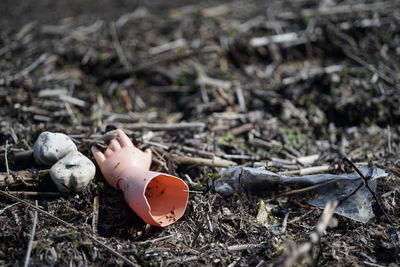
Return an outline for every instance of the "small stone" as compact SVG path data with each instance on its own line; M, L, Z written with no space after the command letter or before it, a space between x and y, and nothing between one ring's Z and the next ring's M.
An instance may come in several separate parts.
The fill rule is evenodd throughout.
M34 156L35 162L39 165L46 166L50 166L54 164L69 153L73 151L77 151L77 147L68 135L61 133L42 132L34 144L33 148L34 152Z
M78 151L71 152L51 167L50 171L50 175L53 181L61 192L79 192L83 191L86 186L90 183L94 176L96 171L95 166L93 162Z

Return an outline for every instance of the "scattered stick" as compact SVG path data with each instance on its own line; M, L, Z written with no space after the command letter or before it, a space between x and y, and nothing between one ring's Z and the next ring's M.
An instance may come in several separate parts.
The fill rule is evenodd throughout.
M316 9L304 9L299 11L293 12L292 11L286 12L280 12L276 17L283 19L295 19L301 17L310 17L318 15L318 16L329 15L341 14L357 12L362 12L384 10L389 10L396 5L395 1L387 1L385 2L378 2L370 4L361 3L359 4L351 4L323 7Z
M24 266L24 267L28 267L31 253L33 242L36 230L36 227L38 219L38 212L39 211L35 210L34 214L32 230L31 231L30 238L28 244L28 246L25 259ZM38 207L38 203L36 199L35 202L35 206Z
M392 153L391 138L391 128L389 124L387 127L387 131L388 147L388 152L391 153Z
M85 139L83 135L77 136L69 136L75 140L75 138L83 138L82 141L84 143L88 146L96 145L97 146L101 148L105 149L108 147L108 143L113 139L117 137L117 134L115 130L111 130L113 131L109 131L102 135L92 135L91 134L90 139L86 138Z
M99 212L99 196L98 194L94 197L93 202L93 209L92 226L92 231L95 233L97 233L98 224Z
M26 197L30 196L41 197L59 197L67 194L60 192L46 192L28 191L9 191L8 193L12 195L18 196L22 196Z
M279 172L279 174L284 175L306 175L315 174L328 171L330 168L330 166L328 165L322 165L320 166L311 167L307 168L303 168L299 170L289 171Z
M243 88L239 86L238 85L235 89L235 91L238 101L239 107L241 112L247 112L247 109L246 102L243 90Z
M133 262L112 248L105 244L90 233L88 233L86 228L84 231L78 231L76 226L73 225L65 221L34 205L17 197L13 196L7 192L0 190L0 195L14 200L18 202L26 205L26 206L43 214L63 225L77 232L86 236L92 240L97 244L107 250L114 255L119 258L123 260L128 264L132 266L139 266L137 263Z
M10 43L10 44L5 46L0 49L0 57L7 53L9 51L14 49L18 47L19 42L17 42L16 40Z
M158 242L169 239L175 236L172 234L165 236L149 240L139 242L136 244L145 244Z
M293 116L294 116L300 119L308 129L310 124L306 116L302 114L302 112L296 107L295 106L291 101L287 100L286 99L283 103L284 107L285 107L292 112Z
M194 148L185 146L184 147L183 145L182 150L186 152L193 153L206 157L212 158L215 157L215 154L211 152L206 151Z
M382 167L388 170L395 175L400 178L400 169L390 167L384 166Z
M42 170L37 173L33 173L29 171L20 171L14 172L10 171L9 173L0 173L0 189L3 189L7 187L13 187L22 185L29 186L33 186L35 185L47 177L48 177L49 172L48 168L47 170Z
M70 117L72 122L74 125L78 123L78 121L72 109L70 104L66 102L64 104L65 109Z
M223 158L228 159L235 159L250 160L254 161L255 160L260 160L260 156L256 155L240 155L224 154L220 153L222 154L217 153L217 155Z
M123 89L121 93L121 96L125 106L126 110L130 111L133 110L133 106L128 90L124 89Z
M127 69L132 67L127 58L121 45L118 35L116 24L115 22L111 22L110 25L110 32L113 40L113 44L120 62L123 66L123 67Z
M16 134L14 129L12 128L14 127L10 127L10 133L13 140L16 145L18 142L18 136Z
M10 205L9 205L4 208L0 210L0 215L6 211L6 210L15 206L19 204L21 204L17 202L15 203L14 203Z
M177 39L177 40L166 43L163 44L155 47L149 48L149 53L153 55L158 54L160 54L174 49L179 48L186 46L186 40L184 39Z
M235 162L227 160L217 159L213 159L197 158L193 157L181 156L173 155L173 159L179 164L190 165L198 165L212 167L221 167L226 168L231 167L237 165Z
M217 88L230 89L232 85L233 84L229 81L222 80L209 77L206 75L205 75L203 70L198 70L198 78L196 81L199 85L216 87Z
M295 76L289 77L282 79L282 85L288 86L289 85L297 83L301 81L305 81L320 75L325 74L330 74L340 72L344 69L344 65L333 65L323 68L306 68L302 70L297 74Z
M21 76L25 76L27 75L38 67L44 62L45 62L48 57L49 56L45 53L44 53L30 65L26 68L24 69L20 72L18 74L14 75L14 78Z
M164 144L150 141L146 141L145 143L144 141L144 145L152 146L155 147L160 148L164 150L169 150L170 148L170 146L165 144Z
M6 179L9 177L10 173L8 162L8 158L7 154L8 150L8 140L6 140L5 149L5 161L7 174Z
M363 185L369 190L377 204L385 216L387 220L390 224L394 224L393 223L391 219L384 209L375 193L371 188L368 183L368 181L370 178L371 177L366 178L363 174L353 163L353 162L343 155L341 155L343 161L349 164L358 174L362 179L363 182L364 183L359 186L352 192L343 199L340 200L340 202L342 202L352 195L356 193Z
M241 125L237 127L231 129L231 133L235 136L243 134L248 132L253 129L254 129L254 125L251 123L248 123Z
M372 73L376 74L383 80L399 89L400 87L400 82L397 80L391 78L384 73L377 69L374 65L370 64L364 60L360 57L350 51L349 49L343 48L343 51L346 55L348 57L359 64Z
M312 154L314 155L305 156L296 158L296 162L300 163L302 165L309 165L315 162L320 156L320 154Z
M318 35L314 34L313 35L301 33L292 32L286 33L285 33L277 35L261 37L256 37L251 39L249 44L253 47L257 47L266 46L272 44L279 44L286 48L297 45L304 44L311 41L316 41L319 37Z
M80 99L70 96L62 94L59 95L59 100L61 100L63 102L67 102L67 103L81 107L85 107L86 106L86 102Z
M232 252L235 251L241 251L249 249L253 249L258 248L262 246L261 244L240 244L236 245L232 245L227 247L227 250Z
M271 149L280 149L282 148L282 144L281 143L274 140L268 141L263 140L258 138L254 138L249 141L249 143L252 145L256 147Z
M124 76L129 76L138 72L150 69L161 64L181 60L192 56L201 54L201 55L213 53L219 53L219 49L215 47L211 47L201 50L191 50L178 54L169 54L161 56L152 60L143 60L144 63L136 66L132 66L132 67L114 71L105 75L105 78L114 78Z
M207 124L200 122L184 122L180 123L170 124L152 123L143 123L123 124L119 125L123 128L130 130L142 130L161 131L170 131L191 130L195 130L199 129L200 130L205 128Z
M231 10L232 6L229 4L220 4L220 5L209 7L202 10L201 9L201 14L205 17L211 17L209 18L215 17L219 17L226 14L227 13Z
M278 196L288 196L290 195L302 193L315 190L323 186L334 183L336 183L340 180L333 180L318 184L303 188L299 189L297 189L285 192ZM340 206L340 203L339 204Z
M397 88L400 88L400 82L397 78L393 78L387 75L383 72L378 69L373 65L365 61L362 57L357 55L350 49L343 45L344 44L335 39L331 38L331 40L337 47L342 49L343 53L349 58L357 63L372 73L377 75L378 77ZM329 25L329 29L340 39L338 40L343 40L347 37L341 31L337 30L335 26L333 25Z
M325 231L329 224L331 218L338 204L337 200L332 200L327 202L322 215L317 225L316 230L309 235L309 240L296 248L289 257L284 260L283 266L287 267L294 266L299 260L302 256L310 251L313 246L317 244L322 236L325 235Z

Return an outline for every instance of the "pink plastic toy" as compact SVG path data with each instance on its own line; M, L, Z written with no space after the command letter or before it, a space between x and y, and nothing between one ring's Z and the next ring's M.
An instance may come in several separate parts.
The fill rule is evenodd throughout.
M186 183L179 178L167 174L149 171L151 163L151 150L148 149L144 152L134 146L130 139L121 129L116 130L117 137L111 140L109 146L103 153L97 147L93 146L91 150L105 178L111 186L117 189L121 189L124 193L125 199L129 205L146 223L156 226L164 227L173 223L183 216L187 205L189 194L189 189Z

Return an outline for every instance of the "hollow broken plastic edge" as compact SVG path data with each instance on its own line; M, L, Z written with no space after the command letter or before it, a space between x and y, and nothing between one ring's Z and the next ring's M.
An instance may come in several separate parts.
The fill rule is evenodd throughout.
M189 187L184 181L177 177L162 173L133 168L129 170L131 175L118 181L118 187L124 192L124 196L126 201L133 211L147 223L154 226L163 227L170 225L182 217L186 209L189 197Z
M187 206L189 195L189 186L182 180L174 176L149 170L151 162L151 151L147 150L144 152L135 147L130 140L122 130L116 130L118 135L117 142L111 140L110 145L104 153L100 151L93 145L92 152L107 182L116 189L121 189L124 193L125 199L133 211L147 223L151 225L162 227L172 224L183 216Z

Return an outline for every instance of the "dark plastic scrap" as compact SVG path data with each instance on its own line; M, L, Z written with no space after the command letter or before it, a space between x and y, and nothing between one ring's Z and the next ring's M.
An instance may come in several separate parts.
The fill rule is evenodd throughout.
M264 196L273 191L276 191L279 184L293 185L305 187L315 185L320 185L315 189L316 197L308 202L309 204L323 209L325 205L330 199L337 199L340 204L336 209L335 213L360 222L366 223L375 216L371 206L371 201L373 196L363 183L359 175L355 173L337 175L329 174L320 174L301 176L284 176L265 170L241 166L236 166L227 169L222 173L221 178L214 182L214 187L215 191L223 195L230 195L235 193L244 192L258 196ZM376 191L377 179L387 177L388 173L384 169L363 167L359 169L368 178L368 184L374 192ZM360 185L361 187L357 192L348 197L352 192L356 190Z

